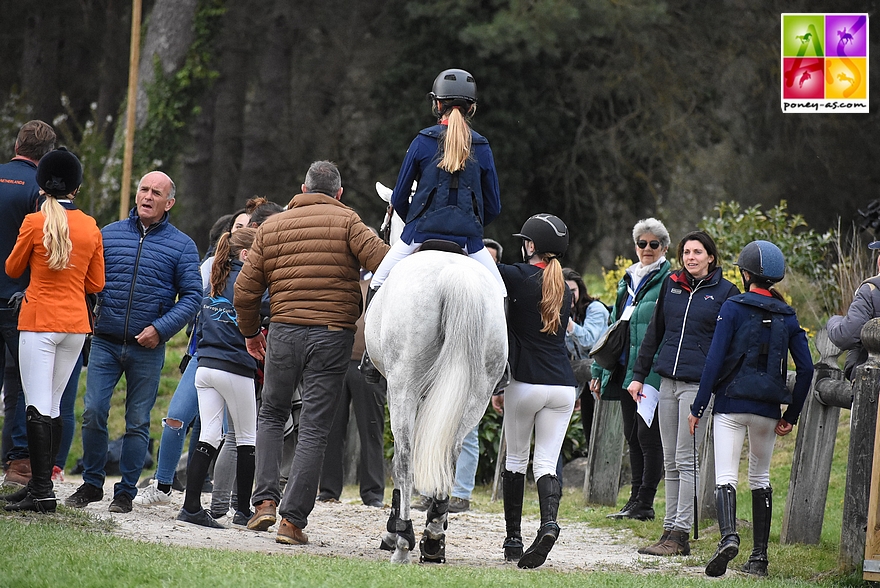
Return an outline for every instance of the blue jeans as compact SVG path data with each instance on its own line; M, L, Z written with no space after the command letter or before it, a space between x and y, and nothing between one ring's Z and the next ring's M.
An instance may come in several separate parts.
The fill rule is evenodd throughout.
M463 441L462 450L457 459L454 485L450 496L470 500L475 484L475 479L479 458L479 441L478 437L479 427L478 423L465 437Z
M79 379L83 365L83 356L80 354L62 396L60 406L60 416L62 419L62 435L59 450L55 460L55 465L59 467L63 470L71 447L76 425L75 418L75 404L77 395Z
M165 347L162 343L154 349L149 349L134 343L117 344L95 335L92 344L87 379L82 430L84 472L82 481L99 487L103 487L109 438L107 424L112 394L122 375L126 375L125 421L126 427L119 464L122 480L114 486L114 496L124 493L133 499L137 494L137 482L142 470L148 449L151 410L156 400L161 371L165 360Z
M195 385L195 375L197 367L197 358L193 357L187 365L169 404L167 415L163 422L163 428L158 455L158 463L155 478L159 483L172 484L174 475L183 450L188 429L195 424L198 414L198 397ZM199 438L194 429L190 445L190 456ZM168 419L179 421L183 424L177 429L167 423Z

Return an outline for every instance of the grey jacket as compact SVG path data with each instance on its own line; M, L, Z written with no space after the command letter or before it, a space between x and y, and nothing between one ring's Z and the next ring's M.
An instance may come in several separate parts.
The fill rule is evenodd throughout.
M864 281L856 292L853 300L845 316L835 315L830 318L826 327L830 340L841 349L849 351L845 364L845 375L848 379L852 379L852 373L855 367L864 363L867 359L867 351L862 347L860 339L862 327L873 318L880 317L880 276L875 276Z

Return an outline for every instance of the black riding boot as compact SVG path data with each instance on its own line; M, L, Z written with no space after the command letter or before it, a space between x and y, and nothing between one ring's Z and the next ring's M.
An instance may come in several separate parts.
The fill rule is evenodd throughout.
M365 348L360 364L358 368L367 383L374 384L378 384L381 378L381 374L371 360L368 353ZM375 294L378 290L378 287L374 288L368 288L365 303L365 313L368 308Z
M523 503L525 474L512 472L506 470L502 471L502 486L504 511L506 526L506 538L503 545L505 561L519 561L522 556L524 547L521 532L521 520Z
M32 511L45 513L56 512L56 499L51 478L54 463L53 446L53 419L40 413L34 406L28 406L26 410L26 430L31 463L32 477L27 487L27 496L19 502L7 504L5 511Z
M736 490L731 484L716 486L715 490L717 514L721 538L715 553L706 566L705 572L708 576L717 577L726 573L728 563L738 555L740 539L736 531Z
M749 574L760 576L767 576L768 559L767 552L772 513L772 487L752 490L753 538L753 550L747 562L742 566L741 570Z
M237 488L236 495L236 507L237 511L250 516L250 502L253 486L255 471L255 445L243 445L237 447L236 478L236 484Z
M561 483L555 475L547 474L537 479L537 485L541 515L541 526L538 531L536 539L532 544L523 554L518 563L519 568L536 568L544 563L555 542L559 535L560 529L556 521L562 490Z
M187 470L187 485L184 500L183 509L191 514L199 512L202 509L201 504L201 495L202 485L200 481L205 480L211 463L217 452L217 449L207 443L200 441L197 445L190 460Z

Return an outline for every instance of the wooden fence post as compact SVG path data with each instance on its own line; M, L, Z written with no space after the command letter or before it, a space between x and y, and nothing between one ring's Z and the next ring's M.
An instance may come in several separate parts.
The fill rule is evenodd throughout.
M599 504L612 506L616 505L619 488L619 481L623 451L624 438L620 402L601 400L596 403L594 422L591 433L587 470L584 483L584 498L586 503Z
M788 492L782 523L780 541L784 544L818 544L820 539L841 406L849 409L852 403L851 385L844 380L843 372L836 366L841 352L828 338L827 332L824 328L816 335L815 343L821 359L816 365L813 383L799 421ZM825 403L819 390L835 387L842 389L839 395L841 400L837 405Z
M868 361L854 370L854 396L851 417L850 442L839 557L839 561L845 569L854 570L861 568L864 562L867 521L876 429L878 392L880 388L880 318L867 321L861 332L861 342L869 354Z

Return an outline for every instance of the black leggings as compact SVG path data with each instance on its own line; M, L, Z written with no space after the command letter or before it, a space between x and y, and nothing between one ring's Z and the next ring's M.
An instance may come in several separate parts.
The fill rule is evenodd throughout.
M659 483L663 476L663 451L656 409L651 428L647 427L644 420L637 413L637 404L626 390L622 389L620 398L624 435L629 447L632 473L632 481L631 498L636 498L643 504L652 505Z

